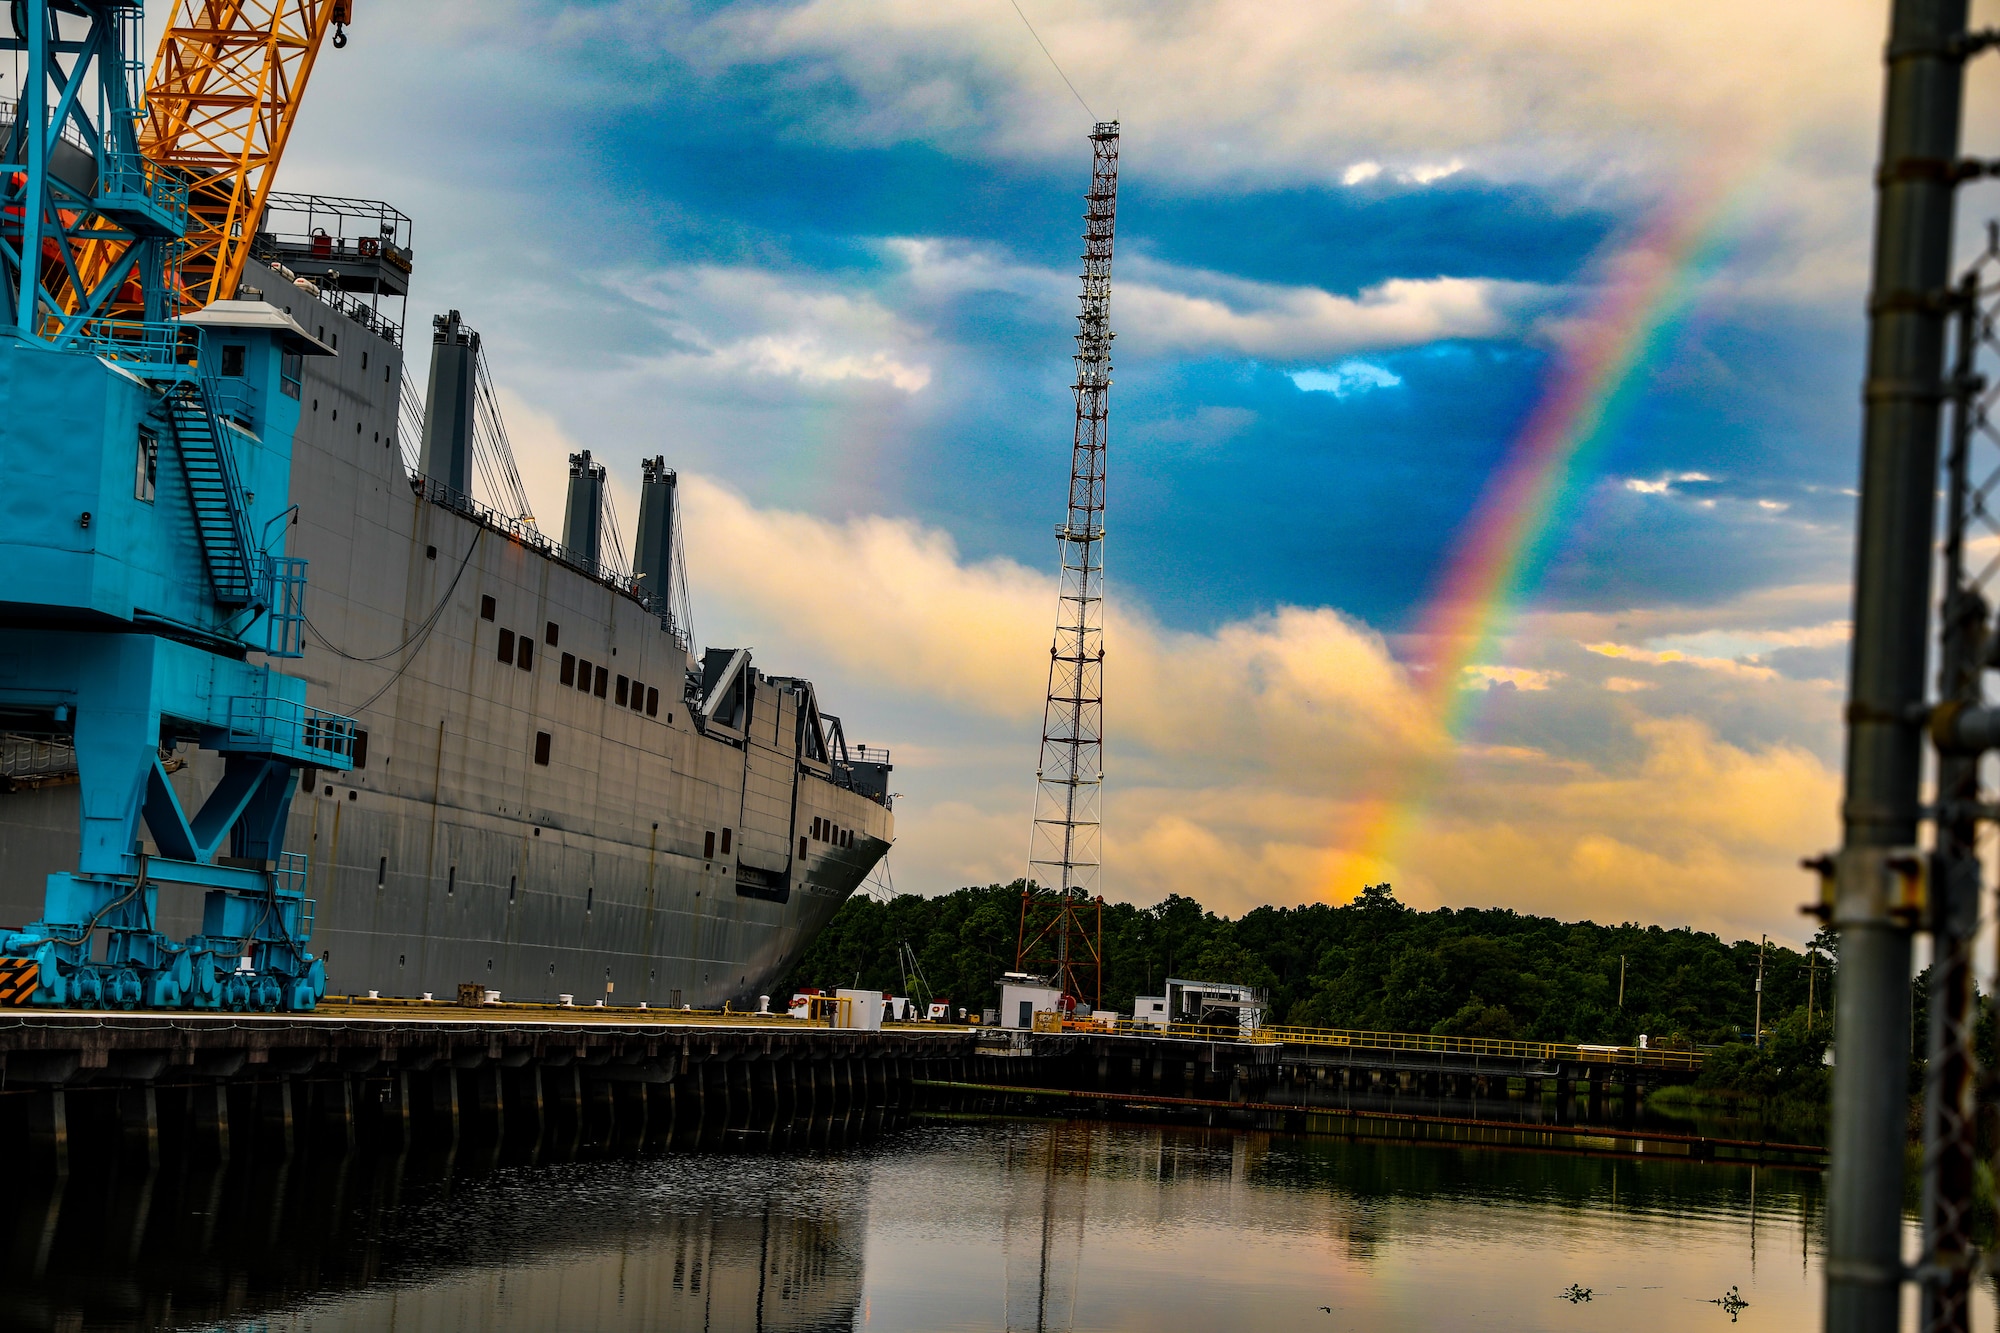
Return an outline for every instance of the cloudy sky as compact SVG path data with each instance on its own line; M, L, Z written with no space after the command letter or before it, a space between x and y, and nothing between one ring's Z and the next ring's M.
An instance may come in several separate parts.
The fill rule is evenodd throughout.
M1114 295L1105 893L1145 903L1177 890L1221 910L1346 897L1385 877L1406 900L1800 935L1801 857L1833 843L1871 165L1885 5L1687 0L1666 10L1590 0L1107 0L1086 6L1019 0L1092 113L1124 123ZM558 525L563 453L588 445L629 485L643 456L662 453L684 476L697 630L707 644L752 645L766 669L813 676L852 737L897 751L896 887L927 893L1023 874L1072 416L1068 388L1090 119L1006 0L814 0L731 4L361 0L349 47L323 55L281 185L391 200L416 218L415 326L450 305L485 334L538 507ZM1423 685L1420 626L1481 497L1561 367L1615 334L1591 323L1662 219L1692 218L1689 247L1664 256L1680 293L1615 414L1561 490L1514 609L1454 684L1462 726L1443 725ZM1371 860L1356 839L1361 814L1387 791L1415 801L1403 836ZM1976 80L1970 125L2000 125L1991 80Z

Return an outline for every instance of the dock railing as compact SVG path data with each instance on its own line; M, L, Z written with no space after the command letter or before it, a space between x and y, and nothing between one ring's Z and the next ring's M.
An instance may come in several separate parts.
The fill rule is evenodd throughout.
M1563 1061L1688 1070L1700 1069L1703 1057L1699 1051L1601 1044L1540 1042L1505 1039L1289 1026L1260 1026L1247 1038L1234 1025L1162 1024L1133 1020L1068 1019L1063 1022L1064 1031L1175 1039L1422 1052L1515 1059Z

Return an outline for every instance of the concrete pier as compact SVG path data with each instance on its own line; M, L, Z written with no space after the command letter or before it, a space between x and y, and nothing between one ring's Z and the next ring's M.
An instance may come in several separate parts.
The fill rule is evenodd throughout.
M77 1127L87 1126L91 1150L151 1168L167 1153L216 1164L253 1149L263 1159L289 1161L301 1153L421 1149L452 1169L486 1169L499 1162L699 1150L834 1147L900 1127L918 1105L911 1084L964 1063L975 1047L969 1029L840 1030L780 1019L707 1023L633 1015L514 1013L440 1006L426 1013L278 1015L114 1014L17 1010L0 1016L0 1130L56 1174L68 1171Z

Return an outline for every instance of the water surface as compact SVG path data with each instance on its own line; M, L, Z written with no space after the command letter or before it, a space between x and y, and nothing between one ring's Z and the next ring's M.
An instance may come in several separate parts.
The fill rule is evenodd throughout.
M1729 1327L1724 1293L1738 1292L1737 1327L1792 1330L1817 1326L1822 1176L1791 1170L1078 1122L934 1120L864 1149L824 1156L689 1155L507 1167L468 1178L419 1157L132 1170L21 1194L0 1281L0 1327L57 1330L258 1329L281 1333L591 1330L1328 1330L1679 1330Z

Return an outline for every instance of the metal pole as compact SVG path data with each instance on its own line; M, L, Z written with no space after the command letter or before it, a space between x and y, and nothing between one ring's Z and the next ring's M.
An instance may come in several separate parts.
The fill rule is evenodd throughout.
M16 319L17 332L26 337L38 336L40 324L40 282L43 228L49 197L47 186L48 126L48 48L53 37L49 29L53 18L43 0L35 0L22 8L26 18L27 63L18 114L27 149Z
M1754 1046L1761 1049L1762 1037L1762 1026L1761 1015L1765 970L1765 953L1768 936L1760 933L1758 972L1755 984L1755 1009L1753 1021Z
M1973 1114L1972 971L1981 877L1978 848L1980 792L1978 752L1941 744L1937 772L1938 815L1927 926L1933 937L1933 955L1924 1112L1924 1164L1921 1206L1924 1239L1920 1328L1926 1333L1965 1333L1969 1325L1969 1267L1976 1150ZM1938 695L1945 710L1979 708L1990 615L1984 598L1967 577L1964 560L1974 411L1972 397L1980 292L1976 269L1960 283L1955 335L1953 430L1946 465L1946 524Z
M1954 196L1952 170L1958 152L1966 0L1894 0L1889 43L1869 320L1842 846L1831 872L1831 919L1840 936L1826 1276L1826 1333L1887 1333L1897 1327L1909 1028L1910 936L1921 908L1914 865L1925 710L1926 640L1938 465L1938 425Z

